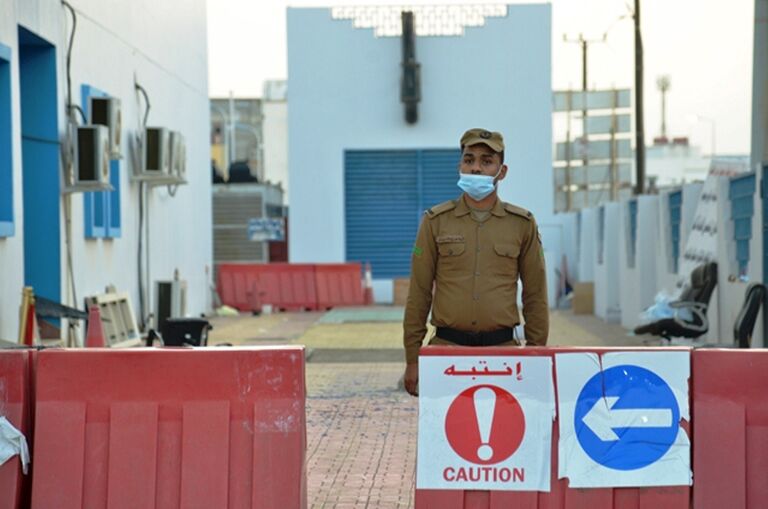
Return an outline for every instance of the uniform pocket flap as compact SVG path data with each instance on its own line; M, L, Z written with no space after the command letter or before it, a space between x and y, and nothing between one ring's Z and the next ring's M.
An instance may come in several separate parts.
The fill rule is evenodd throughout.
M502 243L498 243L494 245L495 252L500 256L504 256L512 258L517 258L519 254L520 250L520 246L516 244Z
M465 249L465 242L454 242L452 243L448 243L438 244L438 251L441 256L455 256L459 255L463 253Z
M444 234L436 237L435 242L438 244L457 243L461 242L462 244L465 240L464 235L450 234Z

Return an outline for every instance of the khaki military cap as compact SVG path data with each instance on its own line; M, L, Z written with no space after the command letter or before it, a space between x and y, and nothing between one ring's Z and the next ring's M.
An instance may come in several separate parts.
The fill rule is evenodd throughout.
M500 152L504 151L504 143L502 134L498 132L493 132L479 128L474 128L465 132L461 138L460 143L461 147L474 145L482 143L487 145L496 152Z

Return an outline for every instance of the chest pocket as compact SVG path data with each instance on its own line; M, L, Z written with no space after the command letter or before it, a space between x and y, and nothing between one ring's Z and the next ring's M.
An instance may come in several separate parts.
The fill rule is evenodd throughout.
M494 248L495 256L492 257L492 269L495 274L499 275L517 277L518 273L518 259L520 252L520 248L519 244L507 243L495 243Z
M438 244L438 252L441 257L455 257L460 255L464 253L465 249L465 242L452 242L448 243L444 243Z

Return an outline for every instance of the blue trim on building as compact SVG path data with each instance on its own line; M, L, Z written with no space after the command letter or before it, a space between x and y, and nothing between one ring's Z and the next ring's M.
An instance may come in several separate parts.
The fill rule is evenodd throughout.
M58 126L57 69L56 47L23 27L18 26L19 51L19 72L21 116L24 258L24 284L33 287L35 294L57 301L61 301L61 272L60 205L61 201L60 148Z
M682 190L670 193L668 196L669 220L670 224L670 239L672 263L672 272L677 273L679 266L681 231L682 205Z
M110 182L114 190L83 193L84 207L84 224L85 238L90 239L104 238L107 239L121 237L121 221L120 206L121 202L120 175L120 160L111 160L110 165ZM81 104L86 117L90 123L89 100L90 96L101 97L110 97L108 94L88 84L81 84Z
M11 49L7 46L0 44L0 237L9 237L15 235L14 210L13 175L12 113L11 86Z
M750 257L750 243L752 236L752 220L754 213L754 195L756 188L756 177L754 173L731 178L729 184L729 197L731 201L731 217L733 221L734 239L736 246L736 259L740 276L746 276Z
M637 236L637 224L638 204L637 199L633 199L628 202L629 223L630 243L628 251L628 267L635 267Z

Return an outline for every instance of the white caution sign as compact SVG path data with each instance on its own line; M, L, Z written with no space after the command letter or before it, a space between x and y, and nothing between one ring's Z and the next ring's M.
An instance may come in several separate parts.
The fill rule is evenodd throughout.
M552 377L552 358L546 357L484 356L422 356L419 362L419 413L417 479L417 489L505 490L550 491L551 437L554 415L554 395Z
M682 420L690 420L688 400L688 381L690 373L690 353L686 351L652 352L616 352L600 355L593 353L564 353L555 355L558 394L559 444L558 474L560 478L568 478L570 487L629 487L691 485L692 481L690 465L690 439L680 424Z

